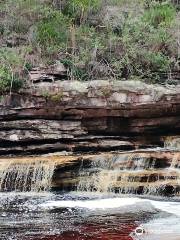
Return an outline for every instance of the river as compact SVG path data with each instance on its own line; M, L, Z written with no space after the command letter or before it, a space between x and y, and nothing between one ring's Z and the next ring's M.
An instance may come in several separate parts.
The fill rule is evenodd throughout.
M132 196L107 193L95 193L71 192L67 193L63 192L29 193L7 192L9 193L0 193L0 240L69 240L73 239L78 240L94 240L98 239L107 240L166 240L180 240L180 203L175 198L170 201L166 198L157 199L149 199Z

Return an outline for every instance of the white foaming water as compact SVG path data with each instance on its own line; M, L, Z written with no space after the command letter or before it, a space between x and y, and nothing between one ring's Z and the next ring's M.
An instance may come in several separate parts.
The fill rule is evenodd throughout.
M31 218L35 213L39 216L47 216L42 220L42 224L46 223L48 215L53 213L48 210L53 210L67 208L68 215L73 212L73 208L76 208L80 214L86 218L101 215L106 216L121 215L121 217L125 216L126 219L130 212L130 216L140 216L147 213L150 213L152 217L142 225L138 226L144 229L143 235L136 235L136 231L130 233L133 240L180 240L180 202L172 202L158 201L127 196L125 197L114 197L114 195L107 195L92 193L91 192L90 197L88 193L74 192L60 196L49 192L37 193L33 192L23 193L12 192L10 193L0 193L0 210L4 211L1 218L5 224L9 224L9 226L14 226L14 219L9 218L8 212L11 208L12 205L16 210L20 210L20 220L17 220L16 224L23 224L24 222L33 224L35 220ZM54 228L54 222L48 219ZM14 206L14 201L21 200L16 204ZM7 212L2 209L7 208ZM37 221L36 224L40 224ZM57 228L59 230L59 224ZM23 239L22 237L17 239ZM70 219L67 220L71 222Z
M180 217L180 202L167 202L155 201L151 201L149 200L152 205L156 208L162 210L160 211L164 211L175 215Z
M102 211L110 209L111 213L114 208L117 214L118 213L124 214L122 213L136 212L140 213L145 211L150 212L154 212L158 211L167 213L162 215L165 217L154 218L156 219L151 220L147 223L143 224L140 228L144 229L143 234L139 236L134 232L130 233L133 240L180 240L180 202L174 202L156 201L147 199L133 198L130 197L126 198L112 198L91 200L69 201L70 200L64 201L49 201L44 203L40 205L40 209L49 210L60 208L82 208L87 209L91 212L95 211L97 215L97 210Z
M67 201L50 201L40 205L40 207L44 208L45 209L64 208L86 208L91 210L100 209L110 209L123 207L129 205L133 205L143 201L144 202L146 201L136 198L113 198L111 199L106 199L90 200Z
M104 210L105 209L109 209L120 208L128 206L134 207L135 210L137 208L137 204L146 207L144 208L148 208L144 210L148 210L154 208L180 217L180 202L173 202L155 201L147 199L136 198L132 197L133 198L130 197L126 198L112 198L93 200L80 200L74 201L70 200L64 201L65 200L59 201L49 201L44 203L40 205L41 208L46 209L67 208L84 208L92 210L100 209Z

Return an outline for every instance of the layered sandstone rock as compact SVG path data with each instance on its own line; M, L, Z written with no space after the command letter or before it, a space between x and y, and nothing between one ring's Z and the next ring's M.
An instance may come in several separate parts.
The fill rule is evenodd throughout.
M33 157L16 157L0 158L0 191L44 191L52 189L57 190L71 190L98 192L107 192L133 194L155 195L178 196L180 195L180 176L179 172L180 164L180 151L170 150L137 150L135 151L93 154L83 154L67 156L63 156L58 154L50 154Z
M84 155L62 165L61 164L57 165L53 178L52 185L53 188L61 190L72 190L87 191L110 192L132 194L179 196L180 192L180 176L179 172L180 162L180 151L171 151L163 150L159 151L155 150L150 150L148 151L134 151L123 153L114 153L100 154L89 156Z
M180 131L180 86L162 86L150 85L137 81L92 81L88 82L66 81L57 81L51 82L46 82L36 81L31 89L27 89L21 93L2 96L0 102L0 154L13 153L26 153L59 151L63 150L70 151L78 151L119 150L132 149L140 147L152 147L163 146L163 140L165 136L179 135Z

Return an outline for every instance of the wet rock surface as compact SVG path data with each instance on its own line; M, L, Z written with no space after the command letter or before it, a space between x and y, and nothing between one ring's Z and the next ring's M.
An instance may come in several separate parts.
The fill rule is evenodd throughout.
M123 153L106 153L89 156L83 155L80 157L76 157L70 162L58 165L57 164L52 183L52 187L57 190L74 190L92 192L110 192L128 194L164 196L179 196L180 192L180 178L179 174L180 160L180 151L164 151L166 150L156 151L150 150L148 151L134 151Z
M180 151L172 150L157 149L155 150L141 150L121 152L113 152L94 154L64 155L59 155L59 153L36 156L20 157L8 157L0 158L0 191L35 191L37 192L49 190L64 191L92 192L107 193L134 194L138 195L157 196L179 197L180 193L180 177L179 173L180 163Z

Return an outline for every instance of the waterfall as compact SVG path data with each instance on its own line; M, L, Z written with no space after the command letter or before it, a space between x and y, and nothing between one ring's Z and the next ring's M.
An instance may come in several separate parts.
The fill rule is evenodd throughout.
M32 192L49 191L50 189L65 190L63 189L71 190L97 192L101 192L105 193L110 192L124 194L159 195L173 195L180 196L180 151L158 150L145 150L143 151L134 151L123 153L106 153L95 155L73 156L63 156L29 157L0 159L0 191L11 191Z
M170 135L170 137L166 137L164 140L164 146L165 148L174 149L180 149L180 139L177 135L177 137L175 136L171 137Z
M31 192L48 191L51 187L51 182L56 163L56 162L51 159L45 158L47 159L26 158L18 159L14 158L10 158L8 159L1 159L0 162L0 191L17 191L26 192L33 191Z
M107 192L111 192L127 194L162 195L166 195L170 194L175 195L179 195L180 181L180 153L172 153L170 157L166 158L164 153L141 153L131 152L133 153L119 154L115 154L105 158L103 157L97 157L92 163L90 169L80 169L80 179L79 183L77 187L78 191L88 191ZM169 155L168 151L166 154Z

